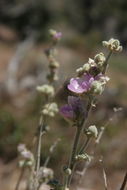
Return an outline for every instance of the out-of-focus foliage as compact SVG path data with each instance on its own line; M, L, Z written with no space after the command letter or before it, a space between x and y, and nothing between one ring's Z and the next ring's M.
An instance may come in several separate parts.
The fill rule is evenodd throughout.
M25 36L32 32L37 32L39 36L44 36L46 31L49 26L54 24L63 22L70 26L76 30L83 33L87 33L91 31L101 31L102 38L108 38L112 36L117 37L124 42L126 41L127 23L127 0L101 0L103 1L97 0L66 0L62 1L56 0L52 1L48 0L35 0L37 1L29 0L26 1L22 0L12 0L11 2L8 0L4 0L0 2L0 22L5 24L14 28L19 32L20 36L24 37Z
M16 145L21 141L23 132L23 127L22 129L20 123L18 123L14 117L9 111L1 110L0 111L0 152L1 156L5 158L5 160L8 160L16 156Z

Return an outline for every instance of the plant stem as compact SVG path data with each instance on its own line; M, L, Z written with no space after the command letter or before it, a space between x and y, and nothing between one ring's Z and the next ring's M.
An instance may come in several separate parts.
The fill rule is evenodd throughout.
M127 182L127 173L126 171L123 182L121 186L120 190L124 190Z
M82 122L81 122L80 126L77 126L76 136L75 134L75 136L73 145L72 150L71 156L70 158L68 167L72 170L72 174L71 175L67 177L67 184L69 188L70 184L74 171L75 165L75 157L77 153L78 143L79 145L80 136L82 131L85 127L86 122L88 118L90 110L91 110L93 99L93 97L90 97L88 103L87 107L86 116L85 120ZM112 53L111 50L108 55L104 64L104 68L103 69L102 74L105 74L107 68L108 62L109 59ZM79 152L82 153L83 150L84 152L84 150L87 146L89 141L88 138L86 142L83 146ZM84 123L84 127L83 125Z
M104 66L102 73L103 74L105 74L108 64L108 61L112 54L112 51L110 51L105 61Z
M71 175L67 177L67 184L69 188L71 181L74 171L75 165L75 157L77 153L78 143L79 145L80 136L82 131L85 126L83 126L83 124L85 125L88 118L89 113L91 108L92 100L93 99L89 99L87 107L86 116L85 120L82 121L79 126L77 126L76 132L73 145L72 150L72 151L69 162L68 167L69 168L72 170L72 174Z
M69 161L68 168L70 168L72 170L72 174L71 175L67 177L67 185L69 186L70 185L71 177L73 173L74 164L75 162L75 158L77 151L78 146L81 133L82 129L82 127L77 127L76 130L76 132L73 145L72 150L71 156Z
M35 170L34 168L35 173L35 177L33 181L33 190L38 190L39 186L38 179L38 174L40 167L40 163L41 151L42 137L45 133L44 128L44 119L42 115L41 115L39 123L39 132L37 142L37 148L36 153L37 157L36 155L35 166Z
M60 138L56 140L51 146L49 150L49 154L45 161L43 166L46 167L47 167L48 164L50 160L52 153L53 155L54 150L61 139Z
M21 170L19 178L16 185L15 190L18 190L19 188L20 183L22 179L25 169L24 165Z
M90 141L90 138L87 138L85 142L80 149L78 154L82 154L86 149Z
M39 126L40 128L38 137L37 146L37 155L35 163L36 163L35 166L36 175L38 175L38 172L40 167L40 163L41 149L41 145L42 135L46 134L45 133L44 129L43 131L44 124L44 120L42 116L40 118Z
M79 184L81 184L83 178L86 172L86 171L88 168L94 157L95 152L98 144L99 144L104 132L105 128L106 127L101 127L101 129L95 142L95 143L94 147L91 153L92 157L90 160L86 161L83 169L81 172L78 172L76 173L80 175Z

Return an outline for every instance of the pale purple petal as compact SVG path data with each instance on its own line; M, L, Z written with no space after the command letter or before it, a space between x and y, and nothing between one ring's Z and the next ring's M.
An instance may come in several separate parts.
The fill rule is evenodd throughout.
M67 86L70 91L80 94L84 92L86 92L90 90L91 84L94 80L94 77L92 75L86 74L81 78L73 78L70 80L70 84Z
M79 78L74 78L76 79L73 78L70 80L70 84L66 87L71 91L79 94L84 92L85 90L85 88L84 90L82 86L81 83L82 85L82 80Z
M26 150L25 150L21 152L21 155L26 159L31 159L32 155L32 153L30 151Z
M54 38L59 39L62 37L62 33L60 32L56 32L56 35L55 33Z
M63 106L60 108L60 113L65 117L69 118L73 118L74 114L72 107L69 105L67 104Z
M74 120L79 117L85 117L86 110L84 101L83 101L78 97L73 96L69 96L68 99L68 104L67 104L62 107L61 106L60 112L63 116L70 119L74 119Z

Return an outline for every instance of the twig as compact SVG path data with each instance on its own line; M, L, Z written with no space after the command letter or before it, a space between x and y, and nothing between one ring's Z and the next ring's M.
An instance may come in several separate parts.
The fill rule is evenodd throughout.
M86 124L86 122L88 118L89 113L92 105L92 99L89 99L87 107L87 111L85 120L83 120L80 124L80 126L77 126L77 128L75 136L73 145L72 150L72 151L69 162L68 167L69 168L72 170L72 174L71 175L67 177L67 184L69 188L71 181L74 171L75 165L75 155L76 157L79 142L81 133L84 128Z
M44 129L43 131L44 125L44 119L42 115L40 118L40 122L39 123L40 129L38 137L37 148L37 155L35 163L36 163L35 166L36 175L38 175L38 172L40 167L40 163L41 149L41 139L42 137L45 133Z
M44 165L42 166L47 167L48 164L50 160L51 156L54 151L54 150L59 142L60 142L61 139L59 137L53 144L53 146L52 144L49 150L49 154L46 160L45 161Z
M93 150L91 154L92 155L90 160L88 160L85 162L83 170L81 171L82 172L78 171L76 173L81 176L79 182L79 184L81 184L84 174L85 176L86 171L88 168L94 157L95 151L98 144L99 144L105 129L105 127L101 127L101 129L98 135L98 138L96 139L95 144Z
M15 187L15 190L18 190L23 176L25 169L25 167L23 166L20 173L17 183Z
M100 161L102 168L103 175L104 183L105 190L109 190L108 189L107 177L104 167L103 159L100 160Z
M32 190L38 190L39 188L38 175L40 167L40 163L41 151L42 137L45 133L44 126L44 119L42 115L41 115L39 123L39 130L40 128L38 137L37 142L37 149L36 153L37 151L36 156L37 154L35 161L35 167L34 172L35 170L35 176L32 183Z
M108 64L108 61L112 54L112 51L110 51L105 61L104 66L102 73L103 74L105 74Z
M126 171L122 184L120 190L124 190L127 182L127 171Z
M87 148L90 141L90 138L87 138L85 142L80 149L78 154L82 154Z

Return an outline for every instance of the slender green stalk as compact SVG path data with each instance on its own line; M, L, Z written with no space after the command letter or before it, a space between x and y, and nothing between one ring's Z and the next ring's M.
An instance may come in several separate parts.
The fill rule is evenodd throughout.
M68 168L70 168L72 172L72 174L71 175L67 177L67 184L69 187L71 180L72 176L74 171L73 172L75 161L75 157L76 155L79 142L82 129L81 127L77 127L76 129L76 133L74 139L74 143L73 144L71 156L69 161Z
M50 160L52 153L53 155L54 150L59 142L60 140L61 139L57 139L51 146L49 150L49 154L45 161L44 165L42 166L47 167L48 164Z
M68 181L68 177L65 173L64 179L64 183L63 190L66 190L68 185L67 183Z
M40 162L41 152L41 148L42 142L41 144L42 138L42 137L45 133L44 128L44 119L42 115L41 115L39 123L39 133L37 141L37 148L36 153L37 157L36 155L35 166L35 173L36 171L35 179L33 181L34 185L33 183L34 190L38 190L39 186L38 181L38 174L40 167Z
M91 159L85 162L83 170L80 172L79 171L76 173L80 175L80 178L78 184L81 184L83 178L88 168L94 157L95 152L98 144L99 144L104 132L105 128L106 127L101 127L101 129L95 142L94 148L93 149L91 153L92 157Z
M112 54L112 51L110 51L108 55L104 64L104 68L103 69L102 74L105 74L108 64L108 61Z
M89 113L91 108L92 103L92 99L89 99L87 107L87 111L85 120L83 120L79 126L77 126L76 132L73 145L72 150L71 156L69 161L68 168L70 168L72 171L72 173L69 177L68 175L67 182L68 187L70 186L71 180L74 172L75 164L75 157L77 153L77 150L81 134L82 131L85 126L86 122L88 118Z
M80 149L78 154L82 154L86 149L87 148L90 141L90 138L88 136L85 142Z
M38 172L40 167L40 163L41 151L41 139L42 137L45 133L45 131L43 131L43 123L40 127L39 137L38 138L37 149L37 153L36 162L35 169L37 176L38 174Z

